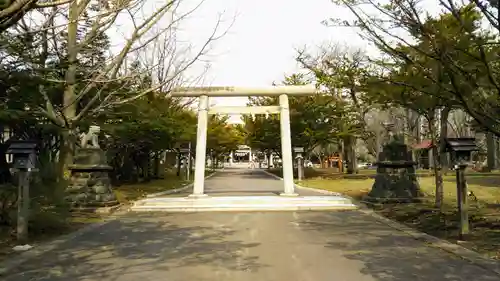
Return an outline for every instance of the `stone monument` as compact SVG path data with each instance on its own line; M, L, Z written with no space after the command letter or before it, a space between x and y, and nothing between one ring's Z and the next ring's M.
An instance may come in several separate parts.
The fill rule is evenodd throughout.
M74 164L69 166L71 173L70 183L67 190L68 194L67 198L73 205L83 207L101 207L110 206L118 204L116 197L112 190L108 172L113 168L107 164L107 159L105 153L100 147L98 141L98 134L101 128L97 126L90 126L88 132L80 135L81 140L80 147L76 152L74 159Z
M376 163L377 167L377 174L371 190L364 199L365 201L382 203L386 202L401 203L407 203L419 201L423 195L420 189L416 176L416 170L415 168L417 163L412 160L412 154L404 143L395 140L384 146L383 150L379 155L379 162Z

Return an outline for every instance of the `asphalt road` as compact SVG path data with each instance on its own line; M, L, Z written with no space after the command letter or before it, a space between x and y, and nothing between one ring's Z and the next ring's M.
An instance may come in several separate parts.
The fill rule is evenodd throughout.
M494 274L446 252L433 248L358 211L339 212L294 212L208 213L173 214L157 213L129 214L63 243L52 250L23 264L6 276L0 278L6 281L50 280L84 281L113 281L117 280L130 281L162 280L169 281L310 281L417 281L459 281L499 281L500 276ZM233 185L244 194L248 192L275 190L281 182L264 176L259 172L240 172L222 174L209 180L207 184L216 192L219 185L221 194Z
M230 167L218 172L212 177L205 182L205 193L211 196L267 196L278 195L284 191L283 181L277 180L259 169L233 168ZM324 195L313 191L296 189L296 192L303 196L316 195Z

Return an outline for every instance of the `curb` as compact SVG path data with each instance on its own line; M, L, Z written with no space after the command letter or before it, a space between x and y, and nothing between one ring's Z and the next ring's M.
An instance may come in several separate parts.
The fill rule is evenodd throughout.
M93 207L85 208L77 208L71 210L73 211L86 212L90 213L103 214L110 214L114 213L124 207L124 205L123 203L119 203L119 204L112 206L107 207L103 207L91 208Z
M271 173L264 169L262 169L260 170L269 176L273 177L274 178L279 180L283 180L283 178Z
M341 195L351 199L353 203L359 206L358 211L364 214L372 217L378 221L392 228L402 232L410 236L414 239L423 242L429 246L445 251L482 268L492 272L500 276L500 263L498 262L484 257L480 254L474 251L459 245L436 237L414 229L401 223L397 222L378 214L364 204L347 196ZM338 193L314 188L304 187L296 184L295 186L300 189L314 191L325 194L340 194ZM263 171L268 175L276 179L283 180L282 178L264 170Z
M432 247L440 249L487 270L491 271L500 276L500 263L496 261L489 259L474 251L459 245L436 237L414 229L398 222L396 222L376 213L372 210L365 207L358 210L364 214L369 215L379 221L394 229L401 231L415 239L423 242Z
M179 193L187 190L192 187L193 187L194 183L190 183L186 185L179 188L174 189L160 192L150 194L146 195L145 199L146 198L152 198L161 196L166 195ZM213 173L209 175L204 178L206 180L210 178L216 174L217 172L218 171L214 171Z
M335 192L324 190L314 188L306 187L296 184L294 184L296 188L311 191L318 192L318 193L331 195L342 196L349 199L354 202L356 201L352 198L348 196ZM262 170L263 172L272 177L279 180L283 180L284 179L280 177L265 170Z

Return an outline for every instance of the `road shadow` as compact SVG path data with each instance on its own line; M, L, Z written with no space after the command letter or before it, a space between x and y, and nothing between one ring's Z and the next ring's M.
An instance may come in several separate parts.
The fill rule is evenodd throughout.
M305 220L298 223L306 230L322 232L328 238L325 247L341 251L344 257L351 260L361 261L364 265L361 269L361 273L373 276L376 280L387 281L415 281L419 280L434 281L462 281L466 280L483 281L500 280L500 276L496 274L473 265L457 257L438 249L426 246L424 242L416 240L403 233L378 222L366 215L357 212L350 211L310 216Z
M267 180L276 181L277 179L271 176L260 170L250 170L243 172L241 174L237 175L242 178L259 179L263 179Z
M207 265L236 271L241 270L254 271L265 265L258 263L258 256L246 256L242 254L246 249L258 246L258 243L248 243L231 239L234 231L216 227L184 226L169 222L165 219L157 220L151 213L113 221L101 227L72 240L66 242L55 249L25 263L12 272L8 273L2 281L47 280L56 281L65 280L69 281L86 280L123 280L124 277L131 278L125 280L134 280L129 276L144 277L148 280L154 276L154 280L164 280L165 274L172 268L190 267ZM165 214L158 214L158 217L165 217ZM188 219L189 215L185 215L182 219Z

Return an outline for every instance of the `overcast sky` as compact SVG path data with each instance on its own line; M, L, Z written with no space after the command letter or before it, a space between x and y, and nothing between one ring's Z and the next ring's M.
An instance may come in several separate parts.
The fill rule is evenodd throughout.
M183 35L192 42L203 42L210 33L217 20L219 14L223 14L222 31L229 27L229 32L212 46L208 59L211 66L201 84L208 86L269 86L274 81L280 82L286 74L291 74L299 70L294 59L296 54L295 49L306 45L312 49L325 42L339 42L359 47L364 45L354 31L345 28L333 28L322 25L321 21L330 17L337 17L347 12L332 4L329 0L205 0L202 6L182 24ZM246 98L225 98L213 100L219 105L242 105L246 104ZM191 75L199 73L203 64L199 64L190 70ZM201 0L188 0L197 3ZM229 26L234 18L234 24Z
M203 23L194 16L187 24L186 31L195 31L192 36L204 38L212 25L213 26L218 13L224 13L225 25L227 26L234 16L234 24L229 28L229 33L214 45L213 54L211 58L212 66L207 78L214 84L227 85L266 86L276 80L282 80L284 73L291 73L297 70L294 60L295 54L294 48L310 45L320 44L325 41L342 41L349 42L360 41L354 33L345 28L333 28L323 26L320 22L326 18L339 15L339 10L328 0L206 0L196 13L203 16ZM201 22L206 28L197 28Z
M184 47L192 45L191 52L196 53L200 46L206 42L222 14L222 21L219 28L219 33L228 30L227 34L212 44L207 56L190 68L183 76L198 77L209 63L210 67L198 84L200 86L270 86L273 81L279 82L283 80L284 76L300 70L295 61L296 49L305 47L312 52L320 45L340 43L355 48L361 48L373 55L376 51L360 38L353 29L342 27L327 27L320 23L329 18L353 19L349 10L335 5L329 0L182 0L177 13L181 15L200 4L202 5L180 23L176 36L179 46L184 45ZM117 31L111 33L112 40L119 51L131 28L129 19L117 26ZM220 105L244 105L248 98L214 98L211 102ZM148 0L146 9L151 13L160 6L165 4L164 0ZM438 11L436 0L423 0L423 4L427 10ZM160 25L168 26L170 20L166 16Z

